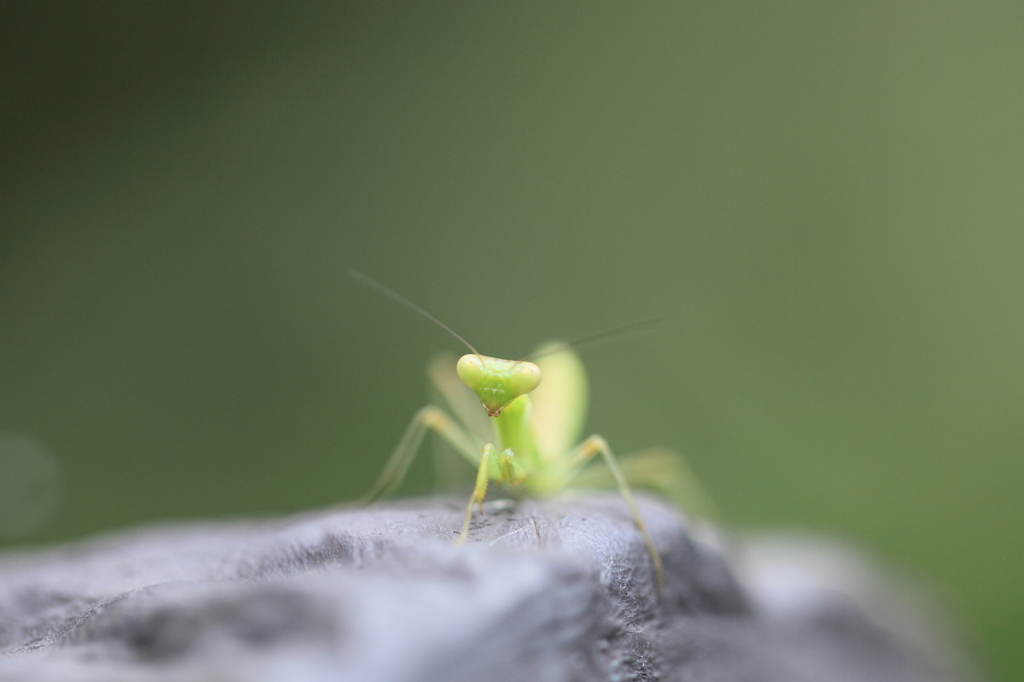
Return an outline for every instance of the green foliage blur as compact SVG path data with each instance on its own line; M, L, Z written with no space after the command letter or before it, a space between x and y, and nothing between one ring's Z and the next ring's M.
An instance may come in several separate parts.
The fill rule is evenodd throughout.
M520 357L546 338L573 339L656 315L663 321L655 333L619 339L584 350L593 385L589 429L604 434L619 453L659 444L684 452L734 527L803 527L852 540L939 587L959 614L997 680L1024 679L1024 504L1024 5L1006 2L534 3L5 3L0 10L0 436L47 451L58 464L61 503L47 521L0 523L0 547L51 543L156 520L282 514L356 497L367 489L426 393L425 366L432 354L459 346L429 323L345 276L352 265L414 299L490 354ZM432 468L424 457L404 491L429 493ZM2 489L36 499L8 461Z

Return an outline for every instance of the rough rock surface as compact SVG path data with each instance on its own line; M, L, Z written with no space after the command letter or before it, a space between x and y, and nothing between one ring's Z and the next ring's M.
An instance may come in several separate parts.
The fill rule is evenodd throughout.
M150 527L43 551L0 555L0 680L83 681L374 681L591 680L939 682L969 679L961 666L921 630L871 609L860 582L846 590L813 570L818 560L812 551L787 569L777 549L762 547L735 572L715 546L668 508L645 500L641 506L665 563L666 587L658 594L644 547L621 502L613 496L542 502L496 501L474 525L469 545L451 545L461 523L462 501L422 500L363 510L332 510L281 519Z

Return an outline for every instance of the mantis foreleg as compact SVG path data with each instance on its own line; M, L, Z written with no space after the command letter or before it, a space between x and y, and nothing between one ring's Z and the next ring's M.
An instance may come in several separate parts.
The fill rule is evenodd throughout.
M467 538L474 504L480 505L481 515L483 511L482 506L486 493L490 476L490 469L496 462L494 452L494 446L490 443L486 443L483 449L478 468L474 490L467 506L464 522L461 533L456 541L457 546L463 544Z
M474 490L467 507L464 523L462 530L456 544L462 545L467 538L474 504L478 504L481 514L483 514L483 502L485 498L489 481L494 470L498 472L497 482L518 485L525 478L525 474L515 458L515 454L511 449L507 449L498 455L492 443L487 443L484 447L478 468Z

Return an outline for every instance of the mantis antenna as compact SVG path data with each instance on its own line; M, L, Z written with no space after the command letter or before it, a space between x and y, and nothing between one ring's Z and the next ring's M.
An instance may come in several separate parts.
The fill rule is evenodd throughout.
M469 342L447 325L418 305L382 284L353 268L349 268L348 273L354 279L405 305L440 327L457 339L470 349L475 356L482 356Z
M656 325L660 322L659 318L652 318L645 320L633 323L609 330L568 343L542 353L536 353L523 357L517 362L529 361L533 361L541 357L565 351L571 349L575 350L582 346L588 345L594 342L640 330Z

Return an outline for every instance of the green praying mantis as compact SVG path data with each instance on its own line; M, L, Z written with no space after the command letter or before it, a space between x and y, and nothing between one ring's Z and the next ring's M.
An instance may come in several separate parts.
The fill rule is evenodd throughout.
M711 516L715 508L681 457L663 449L646 450L623 458L621 464L603 437L595 434L580 441L586 411L588 379L574 347L649 324L639 323L584 339L573 344L548 343L524 359L508 360L482 355L460 335L418 305L358 271L350 270L351 277L407 306L448 332L472 351L459 359L453 373L448 359L431 364L431 380L455 416L432 404L418 410L373 488L359 501L366 505L393 492L402 481L428 430L434 431L476 469L475 485L467 506L458 544L467 541L475 506L483 515L483 504L490 482L512 486L538 497L550 497L569 487L617 487L647 550L659 590L665 584L662 560L631 492L631 485L654 489L693 513ZM480 422L489 418L492 433ZM605 468L594 467L599 456ZM482 418L481 403L488 417Z

